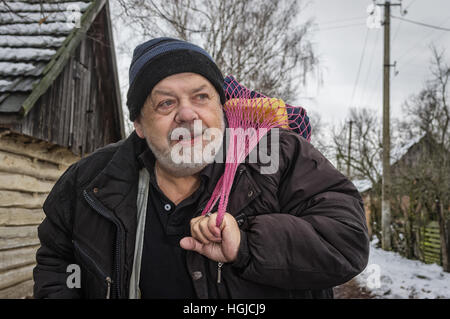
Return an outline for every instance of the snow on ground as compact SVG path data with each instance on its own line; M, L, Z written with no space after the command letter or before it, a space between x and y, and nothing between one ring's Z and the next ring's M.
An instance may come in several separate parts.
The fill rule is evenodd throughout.
M426 264L416 260L409 260L394 252L389 252L376 247L377 240L371 242L371 248L368 265L364 271L355 278L359 285L368 288L377 298L396 299L425 299L450 298L450 274L443 271L441 266L434 264Z

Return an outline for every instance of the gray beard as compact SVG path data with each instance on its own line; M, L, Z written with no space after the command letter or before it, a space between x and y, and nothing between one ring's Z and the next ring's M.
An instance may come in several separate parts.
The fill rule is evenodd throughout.
M172 175L176 177L182 177L191 176L197 174L213 161L205 161L203 157L201 162L197 162L193 161L188 163L185 162L177 163L173 161L171 152L172 146L163 151L157 149L151 142L152 141L147 140L147 144L153 153L158 163L163 169L167 171ZM222 118L222 128L221 126L222 136L225 132L225 123ZM193 148L190 150L193 152Z
M196 162L188 163L175 163L172 159L171 153L171 149L164 152L158 150L149 142L147 142L155 157L161 167L172 175L178 177L183 177L190 176L194 175L198 173L203 169L210 163L208 162L194 163Z

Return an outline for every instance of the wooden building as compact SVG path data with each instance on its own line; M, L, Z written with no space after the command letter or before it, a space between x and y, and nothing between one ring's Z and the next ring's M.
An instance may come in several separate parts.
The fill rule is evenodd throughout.
M15 298L32 297L32 270L35 265L35 254L38 247L37 227L44 218L43 203L55 182L68 166L99 147L119 140L125 137L117 71L108 0L80 1L56 0L52 1L29 0L25 1L0 1L0 298Z
M409 258L418 259L426 263L435 263L443 266L444 271L450 271L450 232L450 207L439 202L435 196L437 195L436 189L440 189L443 193L448 192L448 172L444 163L438 159L444 157L449 158L450 154L429 135L425 134L416 138L395 151L391 165L392 184L391 209L392 249ZM354 181L363 198L370 235L375 234L381 237L381 180L374 184L368 181ZM444 182L447 177L447 182L443 183L435 182L441 173Z

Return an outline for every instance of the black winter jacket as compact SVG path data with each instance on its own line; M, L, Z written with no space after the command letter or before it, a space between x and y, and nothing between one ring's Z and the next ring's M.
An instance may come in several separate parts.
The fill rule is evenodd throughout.
M340 173L310 144L300 136L287 130L280 130L280 154L279 171L269 175L260 174L260 164L243 163L239 166L230 196L227 212L235 216L241 229L241 243L236 261L221 268L221 282L217 283L218 264L194 252L187 252L187 263L198 298L333 298L332 287L345 283L364 269L368 260L369 244L362 200L354 185ZM132 270L137 223L136 204L139 168L138 156L147 149L146 143L133 132L127 139L100 149L71 166L56 183L44 204L45 218L38 230L41 245L36 254L37 264L34 270L34 298L127 298ZM68 288L66 281L70 273L66 269L72 263L81 267L81 288ZM215 186L212 181L200 201L197 214L201 213ZM223 172L223 164L213 163L213 181L217 181Z

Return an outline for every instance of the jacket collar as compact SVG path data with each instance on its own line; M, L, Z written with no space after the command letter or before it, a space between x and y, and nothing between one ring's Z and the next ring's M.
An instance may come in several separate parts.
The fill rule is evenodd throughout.
M138 156L146 149L146 144L145 140L138 137L135 130L128 138L120 142L117 150L111 159L106 165L104 169L90 182L85 189L98 200L107 208L112 211L116 212L116 209L133 190L137 191L137 183L139 176L139 164L137 160Z

